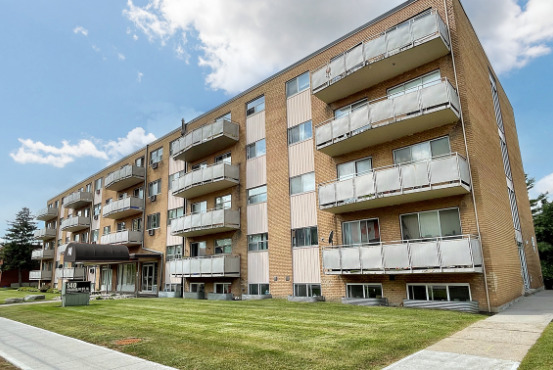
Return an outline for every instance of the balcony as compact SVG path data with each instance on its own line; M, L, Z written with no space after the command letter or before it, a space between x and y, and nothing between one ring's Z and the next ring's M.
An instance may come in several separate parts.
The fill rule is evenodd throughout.
M323 249L323 269L325 274L345 275L376 274L405 274L428 273L482 273L482 260L480 240L476 236L468 235L454 237L440 238L429 240L419 240L390 242L373 245L363 245L328 247Z
M40 240L47 241L45 240L55 239L57 235L57 233L56 229L54 229L46 227L47 228L39 229L34 231L34 238Z
M450 52L447 27L437 13L433 11L422 14L397 25L388 30L333 58L329 62L312 72L311 84L313 93L316 97L328 104L348 96L444 56Z
M189 237L200 236L236 230L240 229L240 210L223 209L218 210L211 210L204 213L189 214L171 221L171 234L174 236Z
M83 267L73 267L71 268L60 268L56 269L56 278L61 279L79 279L83 280L85 277L86 273L86 269Z
M102 213L104 217L114 219L119 219L128 217L133 215L142 214L144 207L144 200L139 198L133 197L128 197L123 199L112 202L104 206Z
M143 239L143 235L142 231L124 230L101 236L100 241L101 244L119 244L129 246L138 246L142 245Z
M57 218L59 212L58 208L54 207L49 207L41 210L37 212L36 219L43 221L48 221Z
M71 194L64 199L64 207L69 208L76 209L81 208L93 202L93 194L90 192L76 192Z
M213 255L211 256L189 257L173 260L167 262L167 269L170 275L182 277L240 277L240 255Z
M185 198L193 198L211 193L228 188L232 187L239 184L239 166L225 163L217 163L210 166L192 171L179 178L175 179L172 183L173 195Z
M200 127L188 133L173 143L172 148L173 158L176 160L183 160L188 162L192 162L196 160L226 148L236 143L239 139L239 125L229 120L220 120Z
M63 220L61 224L61 230L65 231L74 232L82 230L87 229L90 227L90 217L76 216L72 216L65 219Z
M358 176L319 185L318 189L319 203L319 208L333 213L343 213L389 206L470 193L471 185L468 164L465 158L456 153L447 155L424 161L378 168Z
M109 190L120 191L128 188L134 185L144 182L145 176L145 168L134 165L125 165L125 166L115 171L107 176L105 180L105 188Z
M31 270L29 273L29 280L51 280L52 278L52 271L42 270Z
M49 259L53 259L54 257L54 250L52 249L45 249L47 250L41 249L36 249L32 251L31 259L36 260Z
M446 78L433 85L423 87L415 91L394 97L385 97L372 101L348 115L320 123L315 129L316 149L330 156L337 156L356 151L368 147L387 142L416 133L455 122L460 118L459 98L456 91Z

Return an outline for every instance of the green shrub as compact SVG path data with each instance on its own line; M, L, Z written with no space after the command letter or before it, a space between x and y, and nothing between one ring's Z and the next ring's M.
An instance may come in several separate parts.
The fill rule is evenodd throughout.
M37 288L31 287L21 287L17 289L17 291L30 292L37 292L41 291Z

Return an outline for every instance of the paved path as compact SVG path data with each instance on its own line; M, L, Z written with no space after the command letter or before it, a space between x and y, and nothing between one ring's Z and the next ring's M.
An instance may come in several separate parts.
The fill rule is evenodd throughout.
M146 369L174 369L162 365L112 350L38 328L0 317L0 356L22 369L40 370L45 369L76 369L80 370L91 369L116 369L120 370L127 369L137 370Z
M427 348L403 359L387 367L388 370L447 369L472 369L476 370L495 369L516 369L528 351L538 339L543 331L553 319L553 291L542 291L528 297L524 297L508 309L498 314L478 322Z

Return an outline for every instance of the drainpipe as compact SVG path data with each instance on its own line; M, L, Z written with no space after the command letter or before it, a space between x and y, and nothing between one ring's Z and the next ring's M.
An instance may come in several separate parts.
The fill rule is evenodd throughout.
M459 96L460 118L462 126L463 136L467 159L472 189L471 194L472 197L475 215L478 235L480 242L480 250L482 257L482 266L484 277L485 289L488 312L491 311L489 292L485 262L485 258L482 245L482 239L480 231L479 220L475 197L474 190L474 184L472 174L471 165L467 142L463 112L462 102ZM458 95L459 91L457 73L454 51L452 41L448 9L447 4L447 0L444 0L444 7L446 15L446 21L450 45L450 49L452 58L453 69L455 78L455 84Z

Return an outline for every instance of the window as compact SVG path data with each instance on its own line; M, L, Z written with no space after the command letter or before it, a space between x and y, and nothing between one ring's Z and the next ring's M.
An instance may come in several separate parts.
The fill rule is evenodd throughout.
M389 89L388 88L387 94L389 98L393 98L402 95L416 91L422 88L428 87L436 84L440 82L440 71L438 70L412 80L406 82L402 84Z
M163 153L163 147L161 147L155 150L150 153L150 164L158 163L162 161Z
M231 112L228 112L228 113L220 117L219 117L215 120L216 122L221 121L231 121Z
M250 189L247 192L248 196L248 200L247 203L250 204L255 204L268 201L267 200L267 187L268 186L264 185L262 186Z
M99 238L99 230L97 229L93 230L92 229L91 237L91 241L95 243L97 243Z
M106 198L105 204L107 205L112 203L112 198L108 198L107 200Z
M195 293L202 293L205 291L205 287L204 283L190 283L190 292Z
M205 213L207 210L207 201L201 201L203 202L198 202L191 204L191 212L192 214Z
M347 298L382 298L382 285L358 284L346 284Z
M342 223L342 237L344 245L355 245L373 243L379 243L380 241L379 224L377 219L367 219L365 220L359 220Z
M286 94L287 98L292 96L309 88L310 84L309 77L309 72L305 72L291 80L286 83Z
M166 253L166 260L168 261L182 258L182 245L170 245L172 246L167 246Z
M177 209L172 209L168 210L168 221L166 222L170 223L171 220L184 216L184 208L175 208Z
M185 172L184 170L169 175L168 187L169 191L170 191L177 188L177 187L176 183L174 188L173 184L174 180L175 180L183 176L184 176Z
M215 163L219 163L222 162L227 164L231 164L231 153L229 152L215 157Z
M318 245L318 237L317 226L297 229L292 229L292 246L294 247L313 246Z
M110 234L111 230L111 226L104 226L103 231L103 235L107 235Z
M315 190L315 177L314 172L310 172L299 176L294 177L290 179L290 195L293 195L313 191Z
M157 213L153 214L147 215L147 230L159 228L160 226L160 213Z
M266 154L266 145L265 138L254 143L250 144L246 146L246 151L247 159L249 159L261 156Z
M94 204L93 209L93 215L95 216L99 216L101 213L101 203L99 204Z
M247 111L246 110L246 115L249 116L262 111L265 109L265 97L261 96L248 103L246 107Z
M394 163L398 164L428 160L451 153L450 152L449 137L446 137L420 143L399 149L393 151Z
M269 285L270 284L249 284L248 291L249 295L268 295L270 294Z
M83 216L86 217L90 217L90 208L85 208L83 211Z
M231 207L231 196L230 194L228 195L217 197L215 199L215 208L216 210L225 209L230 209Z
M305 122L295 126L288 129L288 143L289 145L306 140L312 138L312 120Z
M144 192L143 187L138 187L140 188L135 188L133 191L133 197L141 199L143 199L144 195Z
M59 202L57 199L54 204L54 207L57 208L58 208L59 204Z
M90 183L86 185L85 190L87 192L91 192L92 190L92 183Z
M136 218L132 220L132 230L135 231L141 231L142 229L142 218Z
M321 291L321 285L319 284L294 284L294 296L299 297L318 297L322 296Z
M84 243L88 243L89 232L85 232L81 234L81 241Z
M118 232L123 231L127 230L126 229L126 223L124 222L118 222L117 225L117 230Z
M190 256L192 257L205 256L206 254L206 243L207 242L204 241L200 242L190 243Z
M95 180L94 187L95 190L100 190L102 187L102 178L99 178Z
M128 195L126 194L128 193L120 193L119 192L118 197L119 200L126 199Z
M401 215L400 218L401 223L403 240L413 240L429 238L444 237L449 237L461 235L461 228L458 208L449 209L421 212L409 214Z
M219 294L230 294L231 292L231 283L215 283L214 286L214 293Z
M144 157L140 157L135 160L135 165L138 167L144 167Z
M232 240L229 238L225 239L219 239L214 241L214 254L230 254L232 251Z
M174 153L174 149L175 145L177 145L179 141L179 139L177 139L172 141L171 141L169 145L169 151L170 149L169 155L170 153L170 157L172 157Z
M338 118L345 116L359 109L364 107L368 104L368 100L367 99L363 99L356 102L341 108L334 111L334 115L335 119Z
M150 197L161 193L161 179L158 179L148 184L148 194Z
M347 179L370 172L372 169L372 158L364 158L357 160L344 163L337 165L338 180L343 180Z
M260 234L248 235L248 250L250 251L267 250L268 248L268 233L262 233Z
M408 299L417 300L449 301L471 301L471 293L469 284L407 284Z
M202 168L206 168L207 166L207 162L203 162L196 164L192 166L191 167L191 171L197 170Z

